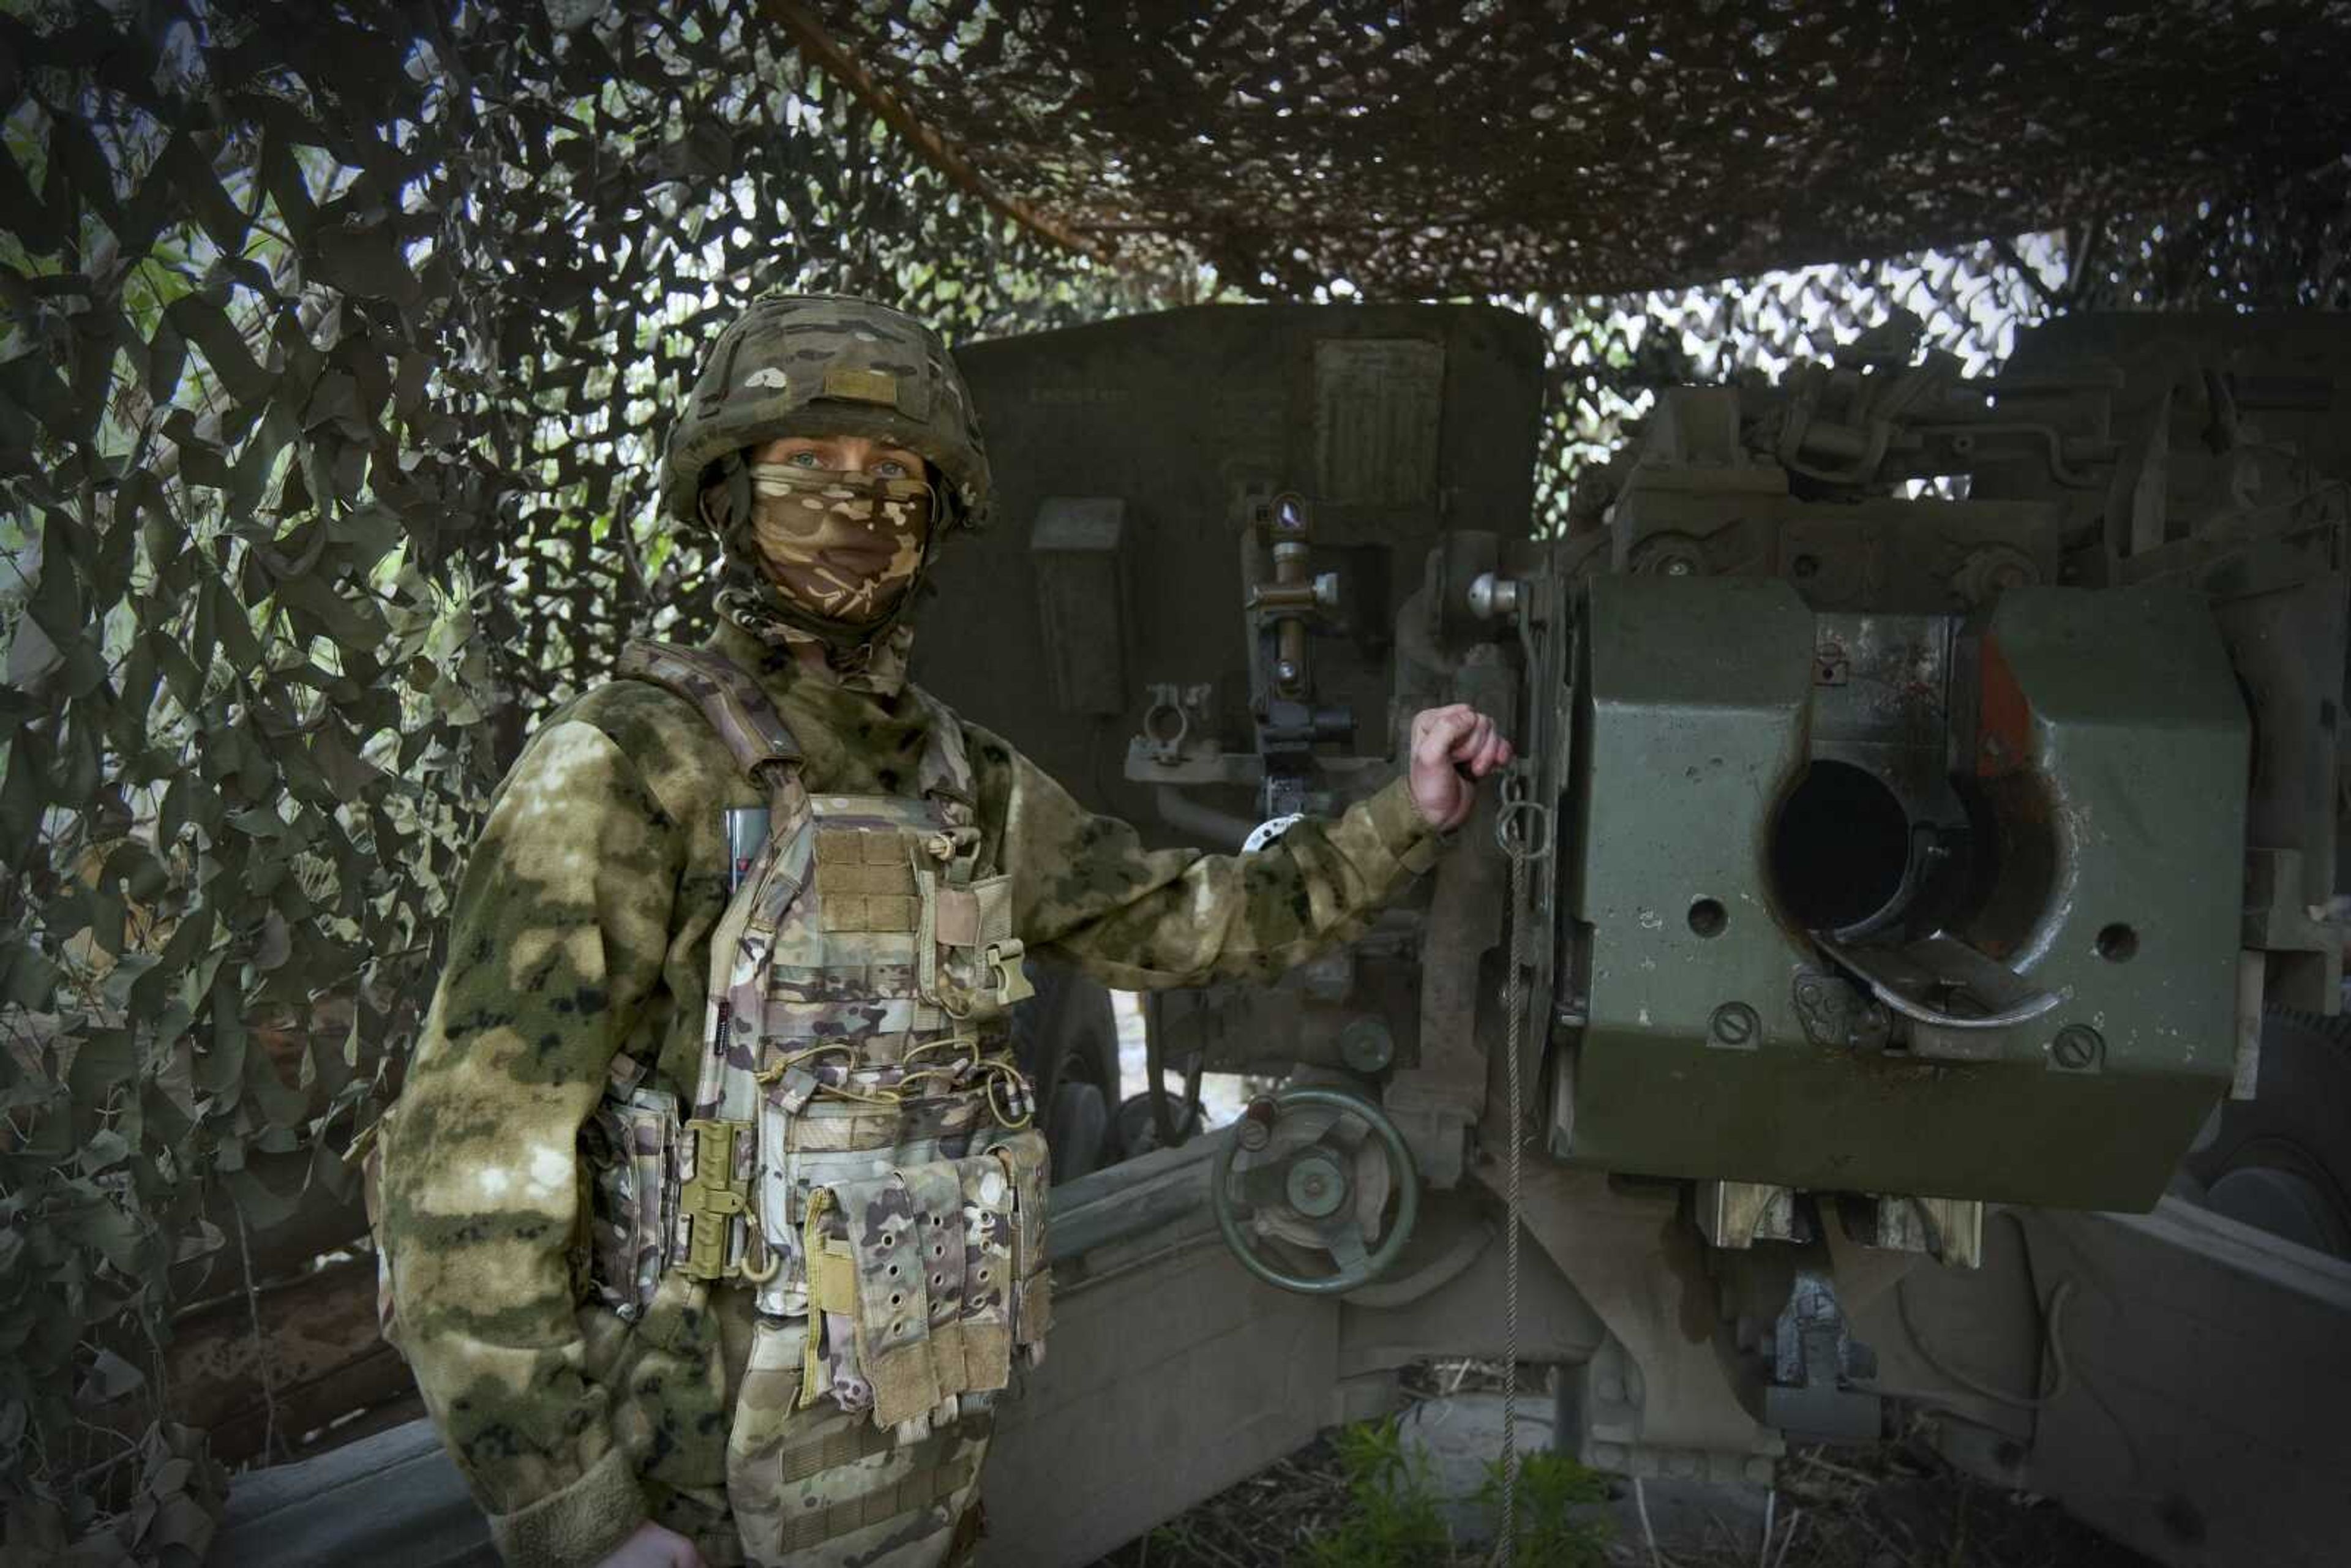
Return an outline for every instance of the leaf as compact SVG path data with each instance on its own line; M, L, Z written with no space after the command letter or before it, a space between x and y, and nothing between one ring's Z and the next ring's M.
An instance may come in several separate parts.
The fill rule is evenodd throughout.
M195 1221L196 1228L193 1233L182 1236L174 1245L173 1263L186 1262L218 1252L225 1244L225 1233L208 1220L199 1217Z
M5 764L0 764L0 856L12 862L30 854L37 844L42 815L47 801L32 757L32 732L20 730L12 743Z
M121 955L105 977L101 992L110 1001L135 1014L142 1010L138 1004L140 998L158 997L162 988L160 981L150 978L162 965L158 955L132 952Z
M141 1227L132 1216L102 1196L67 1211L59 1219L58 1228L72 1239L101 1254L110 1264L127 1274L137 1275L140 1264Z
M255 967L263 974L272 972L285 964L291 952L291 937L286 920L278 911L273 908L266 913L253 957Z
M191 655L172 639L159 633L148 639L154 646L154 655L165 686L183 710L193 711L201 706L204 695L205 676Z
M276 1193L248 1167L225 1172L222 1180L251 1228L261 1231L272 1228L292 1217L300 1207L300 1191L289 1196Z
M367 649L375 647L386 636L386 628L374 607L344 599L317 575L291 577L277 584L277 601L314 620L329 637L345 647Z
M130 1145L120 1132L112 1128L103 1128L91 1136L77 1158L77 1166L84 1176L93 1176L128 1157L131 1152Z
M61 650L76 640L88 623L87 608L73 559L87 541L84 528L63 513L51 511L43 531L43 550L39 579L26 601L26 612Z
M0 953L0 999L35 1012L47 1011L55 997L59 973L57 966L29 943L19 943Z
M84 1039L76 1053L68 1075L68 1085L76 1103L92 1107L103 1103L110 1088L132 1082L138 1063L132 1037L127 1029L107 1029L95 1031Z
M8 685L22 693L37 695L44 694L51 681L66 665L66 658L35 618L28 614L18 618L9 647L5 676Z
M251 1103L272 1129L288 1129L300 1125L308 1117L311 1095L304 1089L286 1086L268 1051L255 1050L246 1052L246 1084ZM269 1150L273 1145L258 1141L256 1146Z
M322 1138L314 1144L309 1176L310 1181L326 1191L330 1197L340 1201L350 1197L354 1173L351 1166L343 1157L340 1139L331 1141Z
M76 1395L76 1403L86 1409L111 1403L125 1396L144 1385L147 1378L137 1367L110 1349L100 1348Z
M256 839L272 840L282 838L287 831L287 825L276 810L259 806L232 815L228 820L230 824L247 835Z
M382 770L364 759L352 748L341 721L331 711L323 716L319 729L310 737L309 757L338 800L348 804L362 800L383 776Z

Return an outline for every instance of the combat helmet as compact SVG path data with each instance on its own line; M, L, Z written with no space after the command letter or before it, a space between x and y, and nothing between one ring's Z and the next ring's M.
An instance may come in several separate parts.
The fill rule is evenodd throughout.
M854 435L902 446L923 456L938 474L939 510L932 538L956 527L977 528L985 518L990 489L990 468L971 399L941 337L928 326L891 307L845 295L773 295L761 297L720 334L670 435L664 463L662 503L672 517L698 526L698 497L716 463L781 435Z

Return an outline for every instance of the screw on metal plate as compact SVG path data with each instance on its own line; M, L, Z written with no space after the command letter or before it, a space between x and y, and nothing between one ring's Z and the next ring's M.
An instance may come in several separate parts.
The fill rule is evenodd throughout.
M1714 1040L1722 1045L1739 1047L1752 1043L1760 1030L1760 1018L1752 1007L1742 1002L1729 1002L1719 1006L1710 1017L1709 1032Z
M2049 1046L2051 1059L2055 1065L2065 1070L2078 1071L2095 1070L2102 1059L2105 1042L2097 1030L2086 1025L2076 1024L2067 1026L2059 1031Z

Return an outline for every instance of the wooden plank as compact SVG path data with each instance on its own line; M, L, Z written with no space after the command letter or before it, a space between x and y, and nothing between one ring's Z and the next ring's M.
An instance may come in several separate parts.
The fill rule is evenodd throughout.
M265 1354L277 1408L274 1425L277 1440L286 1446L344 1416L395 1399L413 1387L405 1363L377 1336L374 1260L361 1258L262 1291L257 1301L262 1337L254 1335L253 1310L240 1292L177 1324L167 1355L168 1385L174 1417L211 1432L214 1458L232 1463L259 1456L272 1422L261 1376Z

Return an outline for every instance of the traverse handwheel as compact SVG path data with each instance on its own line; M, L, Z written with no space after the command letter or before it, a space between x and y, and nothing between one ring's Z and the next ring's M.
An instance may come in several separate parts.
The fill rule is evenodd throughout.
M1419 1178L1403 1135L1374 1102L1350 1090L1319 1084L1292 1086L1253 1099L1214 1162L1210 1198L1221 1234L1245 1269L1270 1284L1302 1294L1335 1294L1359 1288L1382 1275L1402 1253L1417 1215ZM1310 1267L1319 1254L1332 1265L1327 1271Z

